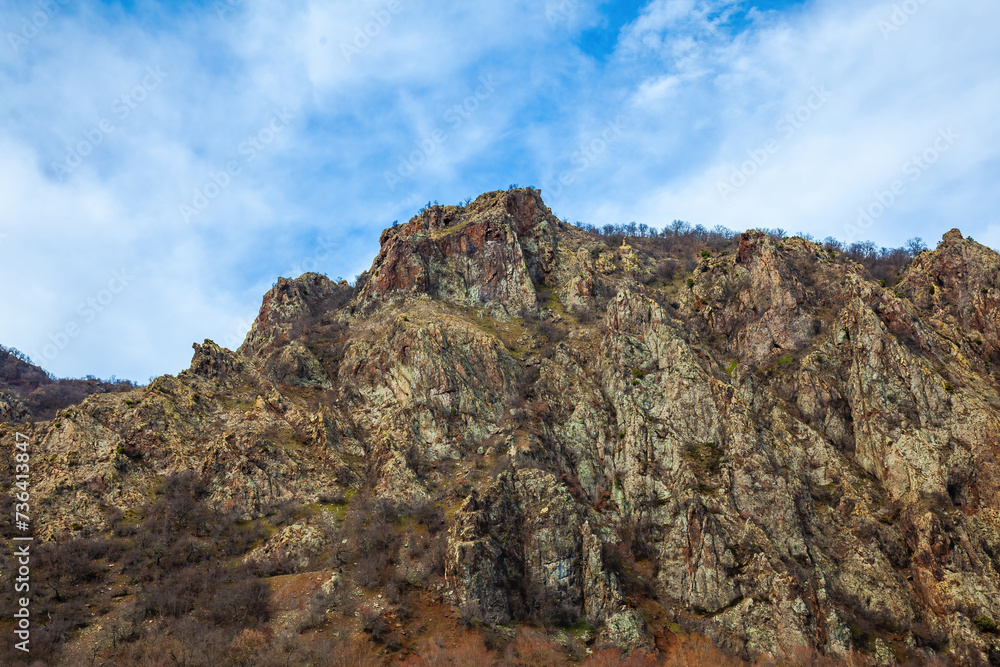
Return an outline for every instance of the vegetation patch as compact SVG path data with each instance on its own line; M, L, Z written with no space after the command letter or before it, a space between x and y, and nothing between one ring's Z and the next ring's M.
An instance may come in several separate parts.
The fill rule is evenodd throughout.
M975 624L979 630L985 633L996 634L998 633L998 627L995 621L990 617L986 615L982 615L975 619Z
M718 488L714 483L720 472L723 455L720 445L714 442L705 442L687 445L684 449L682 456L690 465L698 481L698 489L700 493L713 494Z

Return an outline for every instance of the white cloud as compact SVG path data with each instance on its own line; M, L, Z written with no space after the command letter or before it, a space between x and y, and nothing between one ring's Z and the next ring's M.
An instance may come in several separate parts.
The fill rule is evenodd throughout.
M1000 15L994 2L927 3L899 30L884 38L877 23L892 12L892 4L819 2L781 22L773 20L732 40L708 17L721 3L654 2L624 36L617 65L633 69L637 52L663 61L666 71L637 72L634 96L621 102L633 128L623 140L637 160L621 174L610 164L593 168L592 180L563 195L569 209L598 210L612 222L680 217L711 227L720 223L740 229L762 225L842 237L853 213L900 175L908 158L932 142L939 128L952 126L963 136L868 232L877 243L898 244L912 231L934 238L954 223L972 229L991 220L985 213L997 205L997 195L984 190L976 174L995 162L1000 141L990 113L1000 98L1000 86L991 72L1000 53L989 27ZM780 148L725 202L716 188L770 138L777 137ZM807 101L813 86L826 86L832 97L786 139L777 124ZM670 95L652 95L664 81L671 81ZM606 182L606 188L592 189L593 182Z
M1000 93L993 70L999 54L992 34L1000 9L993 1L929 2L884 37L878 22L892 16L892 3L811 1L793 12L734 13L735 1L656 0L621 27L605 18L610 3L440 2L421 0L346 2L243 2L220 18L211 4L171 14L168 6L132 12L95 3L68 4L17 51L0 43L0 243L4 292L0 343L40 351L123 266L135 268L138 277L45 366L59 375L110 374L140 379L186 366L192 342L209 336L232 343L277 275L307 267L350 278L369 265L382 227L409 216L427 200L454 201L514 182L543 186L555 212L572 220L661 224L678 217L708 226L768 226L841 237L855 210L897 177L910 155L927 147L940 127L953 126L962 138L869 230L874 241L893 245L916 233L930 240L954 225L985 241L996 237L998 131L992 118ZM780 148L725 202L716 186L775 136ZM589 55L574 42L595 26L622 37L607 60ZM393 191L384 176L442 130L446 134ZM833 95L789 136L778 123L807 103L815 85ZM501 83L456 123L449 110L466 101L489 74ZM60 179L52 165L97 136L102 136L71 174ZM26 5L0 0L0 33L16 30ZM218 194L186 224L179 211L215 181ZM266 130L285 106L298 112L273 138ZM220 173L234 160L240 170L219 187ZM151 86L148 68L160 68L167 77ZM552 191L561 173L572 173L572 183ZM596 143L610 122L621 129ZM318 238L333 249L317 255ZM368 43L353 41L368 26ZM244 150L254 137L261 147Z

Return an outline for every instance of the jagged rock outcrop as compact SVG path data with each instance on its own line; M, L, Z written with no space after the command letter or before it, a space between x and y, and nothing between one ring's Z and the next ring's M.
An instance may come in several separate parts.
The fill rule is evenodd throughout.
M13 423L20 422L28 418L30 414L27 408L17 396L9 394L0 393L0 422L9 422Z
M608 241L556 220L533 189L486 194L464 207L433 207L381 236L381 252L356 288L313 274L277 282L240 350L197 344L190 370L126 394L94 397L28 430L38 452L38 507L50 533L102 527L108 507L129 510L169 471L195 471L209 482L210 502L251 519L290 499L322 507L325 498L361 490L395 507L438 507L446 523L443 574L436 590L465 613L489 624L588 621L600 640L629 648L665 646L674 632L700 631L735 656L789 659L805 646L836 658L861 650L877 665L947 653L959 664L999 664L1000 640L986 620L1000 619L1000 336L997 311L999 255L952 230L936 250L916 255L896 284L882 285L862 266L810 241L746 232L726 248L700 252L692 272L659 271L672 249L646 238ZM309 514L256 546L249 560L279 558L295 571L313 568L325 551L346 549L342 519L333 510L321 520ZM403 572L434 571L417 563L415 539L394 547ZM354 563L339 563L333 577L347 577Z
M269 352L295 342L297 335L303 334L303 325L310 319L334 312L349 301L354 292L346 282L335 283L325 276L314 273L307 273L295 279L279 278L276 284L264 297L260 311L240 349L241 353L248 356L266 357Z
M467 305L499 304L508 314L535 306L534 283L544 283L552 268L552 259L556 244L556 230L561 224L541 200L539 192L530 190L484 194L466 207L432 207L406 224L384 230L380 239L382 250L373 265L363 294L368 300L398 291L431 294L455 303Z

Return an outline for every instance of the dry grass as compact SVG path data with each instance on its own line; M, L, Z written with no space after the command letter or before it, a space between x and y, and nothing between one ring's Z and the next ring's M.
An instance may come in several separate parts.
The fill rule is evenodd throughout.
M699 635L690 635L679 639L673 644L663 663L664 667L691 667L705 665L710 665L714 667L741 667L747 663L722 653L709 639Z
M531 629L523 629L516 639L506 649L503 663L504 667L556 667L567 664L568 657L560 645L539 632Z
M499 664L498 654L488 649L479 635L469 634L462 637L451 646L444 646L442 641L432 638L424 641L420 649L419 654L408 658L399 664L407 667L462 667L466 665L471 665L477 667L492 667Z
M585 667L656 667L661 664L660 659L655 655L637 651L624 656L620 651L613 649L603 649L588 656L581 664Z

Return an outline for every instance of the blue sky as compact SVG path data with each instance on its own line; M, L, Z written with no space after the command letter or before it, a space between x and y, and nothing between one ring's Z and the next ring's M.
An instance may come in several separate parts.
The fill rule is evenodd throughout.
M208 337L233 348L239 344L272 282L311 269L350 279L372 263L381 228L411 216L427 201L451 203L514 183L538 187L560 217L597 224L633 221L660 226L675 219L742 230L756 225L895 246L917 235L933 244L951 227L1000 248L1000 165L998 5L994 0L731 2L726 0L434 2L428 0L139 2L0 1L0 273L7 288L0 297L0 343L21 349L58 376L113 375L141 380L187 367L192 343Z

